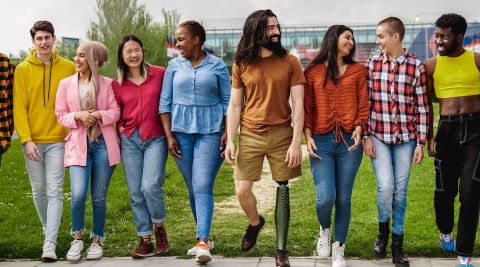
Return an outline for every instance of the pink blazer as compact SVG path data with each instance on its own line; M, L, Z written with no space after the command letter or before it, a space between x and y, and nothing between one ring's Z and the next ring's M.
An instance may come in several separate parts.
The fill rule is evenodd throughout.
M71 165L86 166L87 146L87 132L82 122L74 120L74 114L79 111L82 111L79 93L78 78L78 74L75 74L60 81L59 87L56 97L55 113L58 121L62 126L69 129L69 133L65 139L65 149L64 164L66 167ZM115 99L111 83L111 79L100 75L99 82L99 91L97 95L97 108L100 113L102 118L98 123L101 129L106 144L110 167L121 162L119 143L117 134L113 124L120 119L120 109Z

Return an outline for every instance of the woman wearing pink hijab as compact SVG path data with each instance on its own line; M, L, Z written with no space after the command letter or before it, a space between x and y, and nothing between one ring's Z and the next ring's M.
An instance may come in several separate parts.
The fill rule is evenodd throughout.
M56 99L55 113L60 124L69 129L69 133L65 139L65 148L64 165L70 169L71 191L72 234L75 238L66 256L67 260L80 260L83 247L84 228L85 214L85 205L88 194L88 187L90 182L91 196L93 211L93 228L90 235L91 245L86 252L86 259L100 259L103 254L101 245L105 237L104 230L106 214L106 201L107 191L112 173L116 164L120 163L120 152L117 134L113 124L119 119L120 111L114 96L111 84L112 80L99 74L99 69L108 58L108 50L102 43L90 41L83 44L77 49L74 60L76 67L77 74L64 79L60 83Z

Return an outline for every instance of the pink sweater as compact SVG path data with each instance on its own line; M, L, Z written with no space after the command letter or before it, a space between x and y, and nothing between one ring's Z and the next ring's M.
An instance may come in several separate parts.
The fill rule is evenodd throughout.
M82 166L86 166L87 144L87 132L82 122L74 120L75 112L82 111L81 106L78 88L78 74L75 74L60 81L59 87L56 98L55 113L60 124L70 130L65 140L65 150L64 163L65 167L75 165ZM115 129L113 125L120 118L120 109L115 99L111 85L112 80L104 76L100 76L99 81L99 91L97 95L97 109L100 113L102 118L98 123L101 129L106 144L110 167L121 162L118 137Z

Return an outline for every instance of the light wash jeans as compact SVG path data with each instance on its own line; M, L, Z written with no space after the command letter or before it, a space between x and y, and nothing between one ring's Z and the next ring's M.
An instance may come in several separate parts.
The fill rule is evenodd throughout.
M43 227L45 236L45 240L56 243L63 207L63 189L65 169L64 166L64 141L59 143L41 144L36 144L40 155L37 161L30 160L24 150L24 156L29 177L32 189L32 195L36 209Z
M404 235L404 221L406 212L407 200L407 193L409 177L414 151L416 147L416 141L411 141L400 144L387 144L372 136L371 138L375 147L376 158L371 160L375 172L377 183L377 200L378 218L379 222L386 222L390 220L390 214L392 211L392 230L393 234L400 235Z
M98 142L92 142L87 139L87 157L86 166L70 166L71 195L72 233L80 232L84 232L85 218L85 206L88 194L88 185L91 178L91 195L93 211L93 227L91 236L97 236L103 241L105 237L104 231L106 215L106 202L107 192L111 176L115 166L109 166L109 160L106 145L103 136L99 136Z
M189 194L190 203L193 215L196 222L196 237L208 239L210 235L211 226L214 208L214 200L213 189L216 176L223 162L221 155L220 147L222 132L207 134L193 134L174 132L174 135L179 145L181 152L181 158L174 158L184 178Z
M166 138L162 136L145 140L140 139L138 127L128 139L124 134L120 134L121 142L121 153L126 182L130 197L138 236L147 236L152 234L152 223L164 223L166 220L166 215L163 185L165 181L165 170L168 153Z
M335 130L328 133L319 135L315 134L313 138L317 147L316 153L321 159L310 157L310 165L316 193L316 212L318 220L323 229L331 227L331 222L332 210L335 205L335 221L334 219L335 240L341 243L345 243L349 227L351 215L351 197L355 179L362 160L363 149L361 145L355 150L348 152L348 148L341 138L338 144L335 139ZM351 138L351 134L342 131L342 133L349 147L355 143Z

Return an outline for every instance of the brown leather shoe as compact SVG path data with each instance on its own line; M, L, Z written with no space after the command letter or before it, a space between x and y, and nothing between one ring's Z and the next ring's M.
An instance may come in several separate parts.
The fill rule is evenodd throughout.
M290 267L290 265L288 257L288 252L286 251L277 250L277 252L275 258L276 263L276 267Z
M155 227L156 248L155 250L156 254L165 254L168 252L169 246L166 231L163 225L159 227Z
M265 220L263 216L259 215L259 224L255 226L249 225L248 226L242 240L241 247L242 251L250 251L256 244L258 235L261 230L264 226L265 224Z
M131 257L135 259L150 257L155 255L153 245L150 239L148 239L140 238L140 242L139 246L131 251Z

